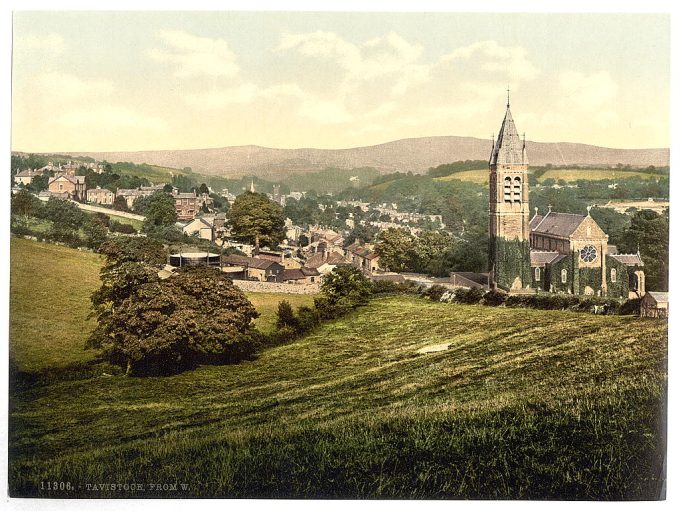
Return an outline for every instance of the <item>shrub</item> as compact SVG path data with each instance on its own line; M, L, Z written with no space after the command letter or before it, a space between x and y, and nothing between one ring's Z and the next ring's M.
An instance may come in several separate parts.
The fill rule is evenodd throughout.
M625 315L637 315L639 314L641 298L635 298L634 299L630 299L625 302L620 306L618 310L618 314Z
M318 325L320 321L319 313L316 309L303 305L298 308L297 314L298 324L299 328L302 333L310 331Z
M482 304L489 306L499 306L504 304L507 298L506 294L496 290L492 290L486 293L485 293L482 299Z
M292 307L288 301L284 300L279 302L277 311L277 315L276 328L281 329L287 328L295 331L299 331L299 322L294 313Z
M116 232L124 234L136 234L137 232L135 228L132 225L116 221L117 220L111 220L109 226L110 232Z
M434 301L440 301L442 297L447 290L444 286L438 285L434 285L424 291L423 295Z
M477 288L473 288L467 289L463 288L455 289L455 301L460 303L467 304L476 304L480 302L483 297L484 293L483 289Z

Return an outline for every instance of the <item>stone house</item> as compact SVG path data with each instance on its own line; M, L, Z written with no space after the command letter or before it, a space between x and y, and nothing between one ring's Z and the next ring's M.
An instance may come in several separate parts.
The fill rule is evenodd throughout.
M87 202L105 205L112 205L114 201L115 196L113 192L107 189L98 187L96 188L87 190L86 194L87 198Z
M175 201L175 207L178 220L193 220L196 216L199 207L198 204L198 198L194 192L176 192L172 195Z
M31 169L25 169L15 174L14 179L15 184L20 184L27 185L31 184L34 178L44 175L41 170Z
M320 273L316 269L312 268L302 267L298 269L284 269L282 277L283 282L298 284L309 284L318 283L320 280Z
M215 231L212 217L198 217L191 221L182 228L183 233L189 236L194 236L211 241L214 241L215 237Z
M281 263L267 260L250 257L235 255L229 255L222 258L222 264L226 266L243 268L246 278L252 280L257 280L263 282L282 282L283 277L284 267Z
M86 200L86 189L85 176L80 176L62 175L60 176L50 178L48 182L48 190L52 193L67 194L68 198L79 201L83 201Z
M668 292L647 292L640 301L640 316L650 318L668 318Z
M379 269L380 258L374 251L372 245L367 245L358 242L354 242L345 249L345 257L351 264L367 273L373 273Z

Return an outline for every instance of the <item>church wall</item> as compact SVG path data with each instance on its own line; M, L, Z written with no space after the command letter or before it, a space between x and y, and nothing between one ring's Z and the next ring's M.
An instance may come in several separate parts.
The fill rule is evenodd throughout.
M546 283L549 291L560 293L571 293L573 292L575 280L578 281L578 273L574 274L577 269L577 255L573 253L548 267L546 273ZM562 270L567 270L567 276L566 283L562 283Z
M521 283L522 288L529 287L533 287L530 263L529 245L529 241L511 240L501 238L493 237L490 240L490 257L493 264L494 278L499 288L506 290L512 289L518 278Z
M607 283L607 296L618 298L628 298L629 288L628 282L629 278L629 272L634 272L639 267L628 267L624 264L609 256L606 256L606 263L607 271L606 275ZM616 281L612 283L612 269L616 270Z

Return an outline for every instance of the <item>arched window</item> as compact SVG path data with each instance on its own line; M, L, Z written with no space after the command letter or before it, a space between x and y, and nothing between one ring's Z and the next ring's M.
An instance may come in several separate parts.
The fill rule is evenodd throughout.
M567 275L568 277L567 269L562 269L561 274L561 282L564 284L568 283L567 282Z
M517 202L521 202L522 198L522 192L521 194L522 188L522 181L520 177L516 177L514 178L513 187L513 201Z
M510 177L505 177L504 182L504 201L509 202L513 201L512 200L512 182Z
M536 267L534 277L535 281L540 281L540 268L538 267Z
M610 272L610 279L612 283L615 283L617 278L617 272L615 268L612 268Z

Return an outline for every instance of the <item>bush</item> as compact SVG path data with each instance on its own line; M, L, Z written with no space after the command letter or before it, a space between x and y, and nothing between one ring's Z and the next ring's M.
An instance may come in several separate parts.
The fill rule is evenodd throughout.
M423 295L434 301L440 301L442 297L447 290L444 286L438 285L434 285L424 291Z
M507 298L507 294L501 292L496 290L492 290L484 294L482 301L483 305L490 306L499 306L504 304Z
M299 322L294 313L292 307L288 301L284 300L278 303L276 327L278 330L286 328L295 332L299 330Z
M137 232L135 228L132 225L116 221L117 220L111 220L109 226L110 232L116 232L124 234L136 234Z
M303 305L298 308L297 314L298 324L299 328L302 333L309 332L318 325L320 321L320 317L318 312L316 309Z
M623 303L619 308L618 313L622 315L639 315L640 306L641 298L636 298L634 299L630 299Z
M478 304L482 299L484 295L484 291L479 288L473 288L467 289L463 288L455 289L455 301L459 303L468 304Z
M402 294L421 294L417 284L412 281L397 282L382 280L372 281L372 294L375 295Z

